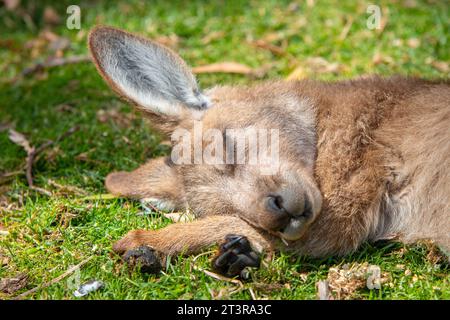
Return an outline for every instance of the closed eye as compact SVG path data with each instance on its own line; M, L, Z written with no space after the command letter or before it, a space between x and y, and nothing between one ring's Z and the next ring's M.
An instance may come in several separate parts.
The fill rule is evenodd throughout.
M222 165L218 165L214 167L216 171L222 175L230 176L234 176L236 172L237 165L235 164L226 164Z

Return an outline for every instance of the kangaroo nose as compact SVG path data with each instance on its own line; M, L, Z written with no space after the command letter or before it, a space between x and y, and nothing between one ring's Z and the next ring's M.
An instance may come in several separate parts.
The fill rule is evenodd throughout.
M283 199L281 196L277 195L270 195L269 197L268 195L266 206L267 204L267 209L272 212L278 214L288 214L283 206Z
M297 218L301 216L308 218L312 215L312 210L311 205L306 195L304 196L297 196L293 199L288 196L286 200L282 195L276 194L278 195L270 195L267 197L266 206L267 210L277 215L281 218L285 216L288 216L293 218Z

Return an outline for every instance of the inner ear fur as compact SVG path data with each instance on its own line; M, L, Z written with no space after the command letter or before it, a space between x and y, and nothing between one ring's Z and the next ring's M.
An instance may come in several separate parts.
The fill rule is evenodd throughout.
M98 26L91 31L89 35L88 46L94 62L99 72L113 90L146 114L157 128L166 133L170 132L179 121L186 118L199 118L204 110L210 105L209 99L201 93L194 76L183 59L170 49L153 41L121 30L105 26Z
M107 175L105 182L106 189L111 193L115 195L137 199L150 198L155 198L163 200L169 200L174 203L176 207L183 207L185 203L184 194L176 168L164 157L153 159L149 161L135 170L130 172L114 172Z

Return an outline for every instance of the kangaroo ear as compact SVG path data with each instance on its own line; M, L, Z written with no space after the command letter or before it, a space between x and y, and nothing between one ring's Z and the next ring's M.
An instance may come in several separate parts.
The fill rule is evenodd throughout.
M163 118L171 122L175 122L189 116L198 118L202 111L210 105L209 99L201 93L195 78L184 61L170 49L154 42L111 27L100 26L93 29L90 33L88 42L90 51L97 68L100 73L115 91L136 105L151 117Z

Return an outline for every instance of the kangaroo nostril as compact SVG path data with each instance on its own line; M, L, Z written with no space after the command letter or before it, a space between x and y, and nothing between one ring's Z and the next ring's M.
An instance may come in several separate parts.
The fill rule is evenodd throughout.
M285 212L285 210L283 206L283 198L280 196L271 196L273 195L269 196L268 195L267 204L268 209L276 213Z
M312 217L313 213L312 207L311 203L307 197L305 197L304 209L303 210L302 216L308 219Z

